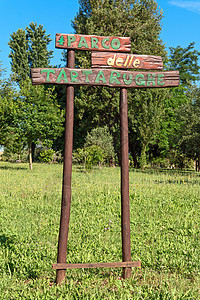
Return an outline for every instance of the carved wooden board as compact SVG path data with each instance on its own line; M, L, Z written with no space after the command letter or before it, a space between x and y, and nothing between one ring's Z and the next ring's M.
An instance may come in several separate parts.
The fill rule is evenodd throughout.
M154 70L162 70L163 68L163 64L162 59L160 56L140 55L131 54L123 53L98 52L92 52L92 53L91 57L92 67L115 68L125 69L129 68L133 69Z
M56 33L56 41L55 46L56 48L69 49L83 50L98 51L130 52L131 50L131 42L129 37L107 37L103 36L87 35L65 34Z
M117 87L136 88L160 88L178 86L179 84L179 72L175 71L161 72L144 72L126 71L106 69L83 69L55 68L31 69L32 85L45 84L52 84L75 85L84 85Z

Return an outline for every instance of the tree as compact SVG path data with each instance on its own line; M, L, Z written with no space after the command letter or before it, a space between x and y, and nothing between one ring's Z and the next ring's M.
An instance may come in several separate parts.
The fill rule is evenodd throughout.
M180 125L179 135L177 137L177 143L181 151L188 157L196 160L196 170L200 171L200 89L194 86L190 94L190 102L180 107L177 116L177 121Z
M42 142L47 144L45 145L51 146L53 142L53 139L60 135L62 133L63 129L64 114L62 110L60 110L59 106L56 101L56 96L54 93L54 89L50 88L47 89L43 86L32 86L29 78L21 83L21 87L20 94L17 101L18 105L18 110L14 122L14 127L19 128L19 129L27 143L29 151L29 161L30 169L32 169L32 143Z
M185 48L183 48L179 46L175 47L170 47L170 57L168 63L168 68L171 70L175 70L179 71L180 77L180 84L187 87L194 83L198 80L200 79L200 67L198 63L199 58L200 56L200 52L194 49L195 44L196 43L192 42Z
M30 68L41 68L48 67L50 63L50 60L52 57L53 52L46 50L51 40L50 35L46 35L46 31L42 25L37 26L37 23L32 22L29 26L27 26L25 30L19 29L11 35L10 42L7 44L10 46L11 52L9 56L11 59L11 70L15 76L15 79L19 84L28 78L30 78Z
M0 145L8 146L8 144L13 144L15 140L19 137L19 133L17 129L13 127L13 123L14 117L16 113L17 107L16 98L17 100L18 93L14 87L12 81L8 80L1 80L0 83Z
M105 127L101 127L93 128L89 134L88 132L85 141L85 143L84 147L87 147L95 145L98 146L104 150L104 159L107 160L108 163L111 164L114 162L115 158L115 153L113 143L113 138L110 133L107 126L103 126Z
M83 0L78 2L80 3L80 8L78 13L72 23L75 33L82 34L117 36L130 36L131 40L131 52L137 54L148 54L166 56L163 44L159 37L161 27L162 11L158 9L157 1L151 0L141 0L137 1L129 0L125 1L117 0ZM107 125L109 130L113 137L115 149L119 155L119 89L111 89L103 87L81 87L76 89L75 106L75 125L78 129L74 136L76 145L80 136L85 137L87 133L93 127ZM129 107L137 120L135 102L134 101L137 94L139 101L143 102L143 92L133 90L129 92ZM76 54L77 66L83 68L90 68L90 53L81 52ZM164 101L163 92L159 90L159 93L154 93L159 101ZM134 153L134 140L130 138L130 150ZM154 118L155 114L151 112L151 117ZM131 124L128 129L132 131ZM139 124L139 118L135 124ZM131 133L130 137L134 136Z
M136 137L132 137L135 139L133 140L136 144L135 138L140 142L140 167L145 168L147 164L147 153L149 150L149 146L155 144L159 137L164 116L164 104L166 100L169 95L168 90L162 92L158 89L154 90L146 89L148 90L141 91L135 94L133 99L134 105L130 107L129 112L129 122L131 126L131 132L134 131Z
M191 113L196 109L198 109L195 103L197 98L196 93L195 82L199 81L199 75L200 67L198 63L200 52L194 49L195 43L190 43L188 47L184 48L180 46L175 48L171 47L170 50L170 54L167 66L168 69L173 70L178 70L180 75L180 86L171 90L169 96L166 100L165 107L165 117L162 123L161 129L160 141L162 141L162 145L160 142L160 148L163 149L165 154L171 150L169 149L179 151L179 152L194 158L194 155L190 153L186 149L186 145L190 135L189 132L192 125L196 119L195 113ZM190 120L188 125L188 121L193 115L194 121ZM188 146L192 144L190 139L190 144L188 141ZM163 143L164 140L165 146ZM183 121L185 117L185 121Z
M20 128L28 144L29 150L30 168L32 168L32 164L33 150L38 139L44 140L44 139L56 137L61 133L61 123L62 117L59 120L59 116L62 116L62 112L59 112L59 109L55 100L54 89L48 89L41 87L32 87L30 81L30 68L40 68L49 67L51 57L53 52L46 50L51 40L49 35L47 35L45 30L42 25L37 26L37 23L31 23L25 30L19 29L11 35L10 43L8 43L11 49L11 52L9 56L11 59L11 69L13 73L15 81L19 84L20 90L20 96L18 99L18 103L21 110L18 110L18 115L15 119L15 124L16 128ZM53 123L56 127L53 128Z

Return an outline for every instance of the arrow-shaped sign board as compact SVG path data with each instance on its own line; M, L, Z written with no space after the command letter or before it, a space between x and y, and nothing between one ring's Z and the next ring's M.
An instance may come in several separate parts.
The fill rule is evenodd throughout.
M117 87L124 88L155 88L174 87L179 85L179 72L175 71L159 72L144 72L126 71L107 69L80 69L58 68L37 68L31 70L32 85L47 84L79 85L100 86Z
M123 52L130 52L131 50L131 44L130 37L110 37L91 35L85 35L67 34L63 34L57 33L56 36L55 48L69 49L78 50L98 51L102 51Z
M133 69L154 70L161 70L163 69L163 65L162 58L159 56L145 55L139 55L126 53L122 53L100 52L92 52L91 59L92 67L100 68L99 67L106 68L110 68L127 69L129 68Z

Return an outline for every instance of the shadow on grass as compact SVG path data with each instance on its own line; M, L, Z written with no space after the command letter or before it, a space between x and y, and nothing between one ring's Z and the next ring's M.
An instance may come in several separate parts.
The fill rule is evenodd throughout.
M3 170L27 170L28 169L27 166L23 166L11 165L1 165L0 163L0 169Z
M200 176L200 172L195 172L194 170L186 169L175 169L159 168L143 169L145 170L139 169L131 168L131 166L129 170L132 172L147 174L152 174L157 175L157 174L174 175L191 175Z
M1 249L2 247L11 249L13 245L14 245L16 241L16 237L15 235L13 236L0 235L0 243Z

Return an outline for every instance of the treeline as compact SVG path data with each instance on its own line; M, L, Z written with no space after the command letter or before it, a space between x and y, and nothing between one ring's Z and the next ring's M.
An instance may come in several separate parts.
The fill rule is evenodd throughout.
M172 89L128 89L129 140L130 164L137 168L144 168L149 166L178 167L192 167L196 161L196 170L200 170L200 90L198 86L200 68L198 61L200 53L195 48L195 43L191 42L185 49L181 47L171 48L168 55L160 36L162 13L154 0L127 1L115 0L96 1L92 0L79 0L80 6L79 11L71 23L75 34L106 36L129 36L131 40L131 54L157 55L162 57L164 62L164 70L176 70L180 72L180 86ZM61 86L32 86L30 79L30 69L51 67L52 51L47 51L51 39L41 24L32 23L24 29L19 29L11 35L9 43L12 75L8 80L4 80L0 76L0 145L4 146L4 159L22 159L23 154L26 160L28 150L30 167L32 169L32 160L37 159L43 161L62 160L64 141L65 88ZM105 162L110 165L120 164L120 135L119 112L119 89L115 88L79 86L75 88L74 154L74 162L83 162L88 168L97 163L101 165ZM76 66L80 68L90 68L91 54L86 51L76 53ZM62 66L66 66L67 60L65 50L63 54ZM1 66L0 75L3 70Z

